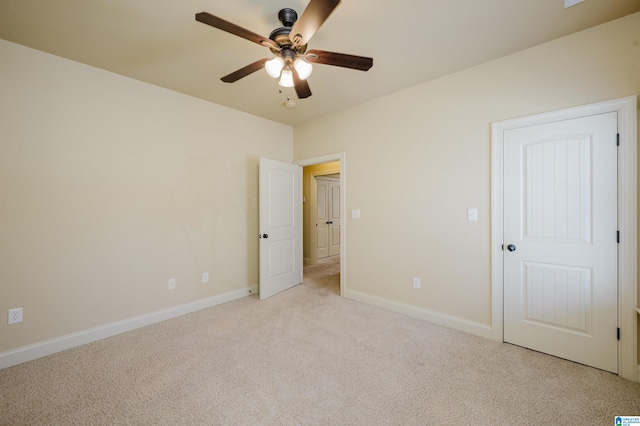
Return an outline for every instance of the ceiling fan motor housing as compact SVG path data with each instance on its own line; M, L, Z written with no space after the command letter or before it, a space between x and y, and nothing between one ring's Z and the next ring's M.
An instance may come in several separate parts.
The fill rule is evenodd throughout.
M298 18L296 11L290 8L282 8L278 14L278 18L282 24L286 27L291 27L294 25Z
M286 8L279 11L278 17L283 26L272 31L268 38L272 40L283 50L272 48L270 49L276 56L280 56L286 60L288 56L286 55L285 50L289 50L298 54L304 54L307 49L307 45L299 45L292 49L290 49L293 43L290 37L290 33L293 26L297 20L298 16L294 9Z

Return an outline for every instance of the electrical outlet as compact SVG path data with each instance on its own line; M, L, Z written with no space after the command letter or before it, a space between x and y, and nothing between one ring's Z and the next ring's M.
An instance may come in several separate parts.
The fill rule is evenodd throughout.
M208 283L209 281L209 276L208 272L204 272L203 274L202 272L202 283Z
M8 325L12 324L19 323L23 322L23 307L19 307L21 308L9 309L8 314Z
M413 288L416 289L420 289L421 283L421 279L417 277L413 277Z
M174 278L168 280L168 290L174 290L176 287L176 279Z

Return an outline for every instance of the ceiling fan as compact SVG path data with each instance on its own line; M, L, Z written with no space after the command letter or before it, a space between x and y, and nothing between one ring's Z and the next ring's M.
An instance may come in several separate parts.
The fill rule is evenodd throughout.
M223 82L232 83L257 71L264 67L269 75L275 78L280 78L279 84L284 87L294 87L297 95L301 99L308 98L312 93L306 80L312 72L312 63L330 65L364 71L369 70L373 64L372 58L351 55L320 50L307 50L308 42L336 8L342 0L310 0L309 4L299 19L297 14L293 9L285 8L278 13L278 17L283 26L272 31L268 39L206 12L200 12L195 15L196 20L203 23L269 48L273 54L273 58L263 58L221 78Z

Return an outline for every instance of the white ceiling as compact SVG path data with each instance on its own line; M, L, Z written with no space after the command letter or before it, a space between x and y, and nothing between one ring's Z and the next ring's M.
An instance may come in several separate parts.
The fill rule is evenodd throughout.
M308 81L313 94L310 98L298 101L292 88L280 94L277 82L261 70L232 84L220 82L220 77L271 54L268 49L196 21L195 13L205 11L264 36L281 25L277 18L279 9L290 6L301 15L309 0L0 0L0 38L279 122L294 125L346 108L633 13L640 10L640 0L588 0L566 9L562 0L344 0L309 43L309 48L373 57L374 67L367 72L316 64ZM298 103L294 110L283 107L287 95Z

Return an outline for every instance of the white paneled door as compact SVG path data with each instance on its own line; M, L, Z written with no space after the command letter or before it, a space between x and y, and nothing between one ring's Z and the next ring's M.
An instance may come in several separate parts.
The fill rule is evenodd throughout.
M329 216L329 181L325 179L316 178L316 221L315 225L316 259L321 259L329 256L329 227L330 223Z
M504 341L616 373L618 368L617 311L617 112L608 113L507 130L504 137Z
M264 299L301 283L303 278L302 245L302 167L295 165L262 158L259 164L259 202L260 278L260 299Z
M330 223L329 226L329 256L340 255L340 244L341 222L341 218L340 214L341 210L340 201L341 197L340 192L341 185L339 180L333 180L329 182L328 197L330 201L330 205L328 206Z
M340 234L341 230L340 203L340 180L335 178L330 178L318 177L316 180L316 209L317 207L315 228L316 236L316 259L319 259L340 254Z

